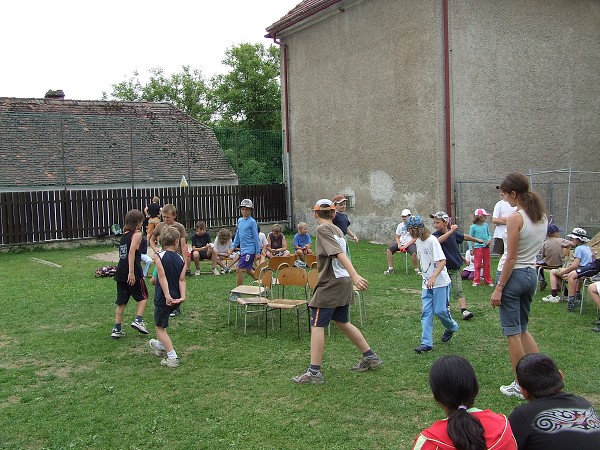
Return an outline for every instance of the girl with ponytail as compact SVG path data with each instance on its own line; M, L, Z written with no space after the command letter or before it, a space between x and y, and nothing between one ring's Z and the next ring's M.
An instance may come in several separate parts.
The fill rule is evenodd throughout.
M544 204L538 194L531 192L528 178L522 173L515 172L507 174L498 187L504 199L517 210L507 218L507 247L498 265L497 282L491 297L491 305L499 308L500 321L503 334L507 337L509 357L512 365L514 380L516 380L516 365L525 354L538 353L539 349L535 340L528 330L530 308L537 282L535 266L536 256L540 250L546 235L547 227L547 218ZM514 381L508 385L501 386L500 390L504 395L523 398L518 383Z
M496 450L516 450L517 446L508 421L504 415L495 413L489 410L478 410L473 405L479 389L478 382L472 366L464 357L456 355L448 355L436 360L430 369L429 383L435 400L446 414L447 419L437 421L429 428L421 432L415 440L413 450L428 450L432 449L449 450L486 450L492 448Z

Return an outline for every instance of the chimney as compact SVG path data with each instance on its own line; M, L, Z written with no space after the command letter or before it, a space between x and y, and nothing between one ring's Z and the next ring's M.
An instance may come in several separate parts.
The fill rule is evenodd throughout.
M44 98L51 99L64 99L65 95L63 90L55 90L49 89L46 93Z

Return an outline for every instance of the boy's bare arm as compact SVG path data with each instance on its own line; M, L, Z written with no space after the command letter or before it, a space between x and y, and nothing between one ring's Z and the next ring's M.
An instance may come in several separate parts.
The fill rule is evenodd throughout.
M475 238L467 234L462 235L464 236L464 241L469 241L476 242L481 244L485 242L481 239Z
M141 241L141 233L135 233L132 238L128 255L128 272L127 283L132 286L135 282L134 266L135 262L135 256L136 252L139 248Z
M161 258L155 253L154 260L156 266L158 283L159 283L163 292L165 299L167 305L171 305L173 300L170 294L169 288Z

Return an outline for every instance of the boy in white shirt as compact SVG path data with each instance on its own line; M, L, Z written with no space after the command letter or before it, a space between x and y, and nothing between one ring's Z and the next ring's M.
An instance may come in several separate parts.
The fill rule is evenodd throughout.
M423 280L422 287L422 311L421 315L422 329L422 337L421 344L415 348L416 353L430 352L433 347L433 315L437 316L444 326L445 330L441 338L442 342L448 342L459 327L457 323L451 316L449 307L450 289L451 280L445 267L446 258L438 240L425 226L420 216L411 216L406 225L412 237L416 239L417 253Z

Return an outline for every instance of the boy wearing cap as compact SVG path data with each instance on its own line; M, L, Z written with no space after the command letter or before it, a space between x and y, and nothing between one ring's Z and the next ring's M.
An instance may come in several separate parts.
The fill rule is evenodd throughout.
M439 242L424 225L423 220L420 216L411 216L407 223L407 227L412 237L416 239L417 252L423 280L422 285L422 310L421 314L422 332L421 344L413 350L418 353L429 352L433 347L433 315L437 316L444 326L445 330L441 337L442 342L448 342L459 327L457 323L451 316L449 306L450 278L446 269L446 258Z
M544 275L544 267L554 268L561 267L564 262L564 258L568 255L569 249L572 245L571 241L559 237L559 228L554 224L549 224L547 230L547 237L543 244L541 252L541 259L535 263L540 267L539 276L540 290L544 290L547 285Z
M588 270L578 270L583 268L592 262L593 257L591 248L584 244L589 241L586 230L579 228L574 228L571 234L567 235L572 241L575 248L573 261L565 268L553 269L550 273L551 294L541 299L546 302L555 303L560 302L560 296L558 296L558 287L561 281L567 276L568 281L568 290L567 307L568 311L573 312L581 300L580 287L578 280L581 276L587 276Z
M473 244L469 243L469 248L473 250L474 264L475 270L474 272L473 287L479 286L480 280L481 269L483 265L484 282L490 287L494 286L491 279L491 253L490 249L491 235L489 227L485 219L490 215L484 208L477 208L474 213L473 223L470 227L469 231L469 235L484 242Z
M310 365L306 372L292 378L293 383L305 384L309 383L320 384L324 382L321 369L324 346L324 330L332 320L338 327L363 354L361 360L351 368L360 372L376 368L382 364L382 360L369 346L359 329L349 322L349 306L354 297L353 283L359 290L365 290L368 286L368 282L357 273L345 252L346 244L342 231L332 223L336 213L334 203L327 199L317 200L314 210L314 216L318 223L316 253L318 260L318 279L313 296L309 304L310 314L311 336Z
M347 199L342 195L335 195L331 201L335 205L336 213L335 217L333 219L333 224L337 226L341 230L344 235L348 234L355 242L358 242L359 240L356 234L352 232L349 228L350 224L351 224L347 215L345 212Z
M236 232L233 244L233 248L240 248L240 257L236 271L236 286L243 284L243 274L247 273L254 278L256 278L253 268L253 264L256 257L260 255L261 251L258 233L258 226L255 220L252 216L253 209L253 202L249 199L245 199L241 201L239 208L242 216L238 220Z
M419 273L419 265L416 250L415 239L412 238L406 227L406 222L411 215L410 209L404 209L401 214L402 222L397 226L395 238L396 242L389 247L386 251L388 264L388 268L383 274L390 274L394 273L393 262L393 255L398 252L408 252L411 256L413 266L416 272Z
M457 225L448 226L450 218L443 210L429 215L433 220L435 230L433 236L437 237L446 258L446 268L451 281L450 296L457 300L460 308L463 320L468 320L473 317L473 313L468 310L462 287L462 281L460 269L463 263L462 255L458 246L464 241L471 241L479 243L483 243L482 239L477 239L457 231L458 227Z

